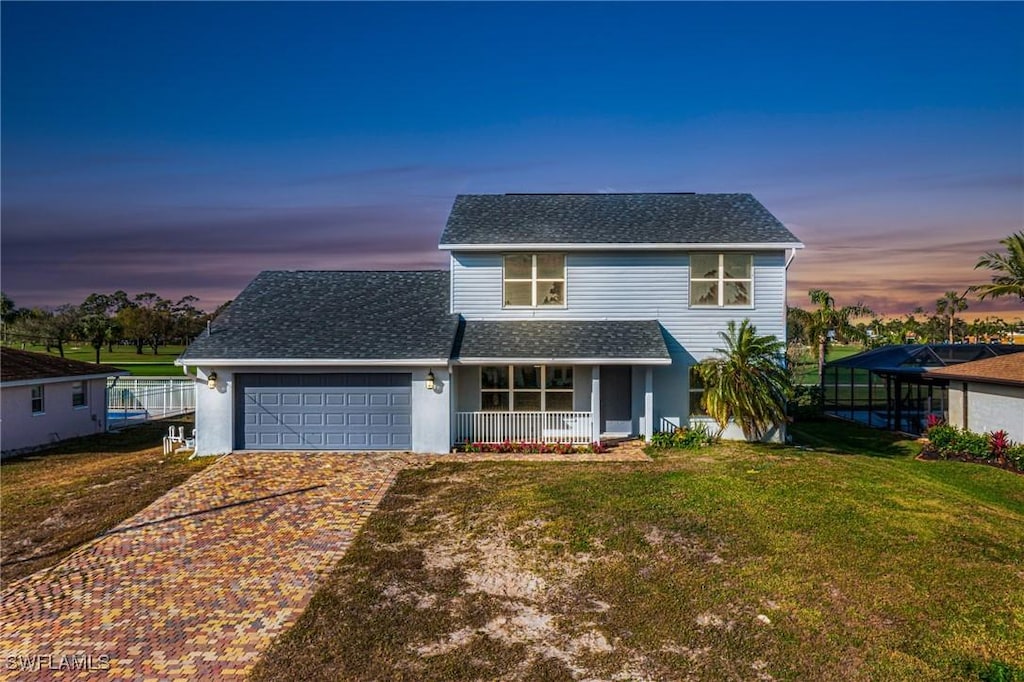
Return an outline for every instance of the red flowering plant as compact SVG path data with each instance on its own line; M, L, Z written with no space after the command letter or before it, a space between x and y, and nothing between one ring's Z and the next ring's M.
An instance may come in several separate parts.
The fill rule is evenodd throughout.
M990 455L997 459L1000 465L1005 466L1006 462L1007 454L1012 446L1012 444L1005 430L999 430L990 433L988 437Z
M942 417L933 413L927 415L926 426L926 433L932 429L936 427L944 425L944 421Z

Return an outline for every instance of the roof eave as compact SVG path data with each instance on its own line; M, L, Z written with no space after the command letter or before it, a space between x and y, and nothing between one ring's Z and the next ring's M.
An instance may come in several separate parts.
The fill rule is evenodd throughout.
M609 357L600 358L588 357L516 357L496 356L494 357L465 357L452 360L452 365L484 365L496 363L511 364L544 364L561 363L585 365L597 365L613 363L617 364L663 366L672 364L671 358L631 358Z
M972 383L983 383L987 384L1020 387L1024 387L1024 381L1004 378L977 376L938 372L934 372L928 371L926 376L952 381L958 381Z
M581 251L600 250L667 250L680 251L725 250L772 251L806 248L802 242L727 242L705 243L583 243L573 242L513 243L440 243L439 250L458 251L543 250Z
M177 358L174 364L180 366L196 366L223 367L232 366L245 367L249 366L256 367L281 366L293 367L302 366L332 366L347 367L370 366L402 366L447 365L450 361L449 357L438 358L399 359L345 359L319 358L275 358L267 359L245 358Z
M43 377L4 381L0 381L0 386L7 388L35 385L59 383L63 383L73 381L82 381L98 379L105 379L112 376L130 376L131 372L124 370L113 372L109 372L85 375L66 375L58 377Z

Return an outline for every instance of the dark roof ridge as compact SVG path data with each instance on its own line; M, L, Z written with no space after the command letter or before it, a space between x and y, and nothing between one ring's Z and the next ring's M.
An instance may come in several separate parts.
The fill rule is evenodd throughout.
M757 245L761 248L802 248L799 239L750 193L679 193L476 194L461 194L456 197L440 240L442 249L524 244L595 245L627 244L635 248L652 245L703 244L713 245L726 244Z
M404 274L425 273L448 273L449 270L442 268L435 268L431 269L410 269L408 270L384 269L375 270L371 269L279 269L263 270L258 274L271 273L342 273L365 274L385 273Z
M676 192L507 192L502 194L502 196L628 196L651 195L684 195L743 194L747 193L700 193L692 191L678 191ZM477 194L464 194L460 196L497 196L499 195Z

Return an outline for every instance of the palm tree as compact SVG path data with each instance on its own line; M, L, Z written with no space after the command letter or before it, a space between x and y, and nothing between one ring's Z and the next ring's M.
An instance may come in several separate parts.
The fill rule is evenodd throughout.
M978 293L979 299L983 300L987 297L996 298L1004 296L1016 296L1024 303L1024 230L1011 235L999 242L1007 248L1007 254L989 252L980 257L976 264L974 269L985 268L993 271L991 284L977 285L970 287L968 291Z
M827 291L820 289L809 290L810 301L817 307L811 311L795 309L796 325L803 329L808 342L816 347L818 358L818 374L819 384L823 383L823 370L828 350L834 338L864 340L864 334L851 322L855 317L873 314L868 307L861 304L837 308L834 299Z
M967 292L959 296L955 291L946 291L942 298L936 300L936 311L939 316L945 317L948 343L952 344L954 341L954 329L956 321L956 314L967 309L968 305L965 300Z
M784 422L786 406L792 391L790 376L784 366L785 344L773 335L759 336L748 318L737 327L735 321L729 321L726 332L718 332L726 346L715 350L720 356L703 360L695 369L704 387L702 405L723 431L731 419L738 424L748 440L760 439L773 427Z

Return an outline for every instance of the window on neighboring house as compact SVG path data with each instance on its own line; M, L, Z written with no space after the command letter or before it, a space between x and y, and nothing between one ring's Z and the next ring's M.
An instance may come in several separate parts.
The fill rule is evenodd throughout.
M573 367L567 366L498 365L481 367L481 409L485 411L550 412L573 411Z
M695 367L691 367L689 375L689 411L691 416L706 416L707 413L702 404L702 400L704 392L704 387Z
M691 253L690 258L690 305L698 307L750 307L753 303L753 258L752 254L732 253Z
M72 407L82 407L87 405L87 382L74 382L72 385Z
M565 306L566 283L564 254L509 254L504 257L503 266L503 298L505 307L522 307Z
M31 408L33 414L42 414L45 410L45 397L44 386L38 385L31 388Z

